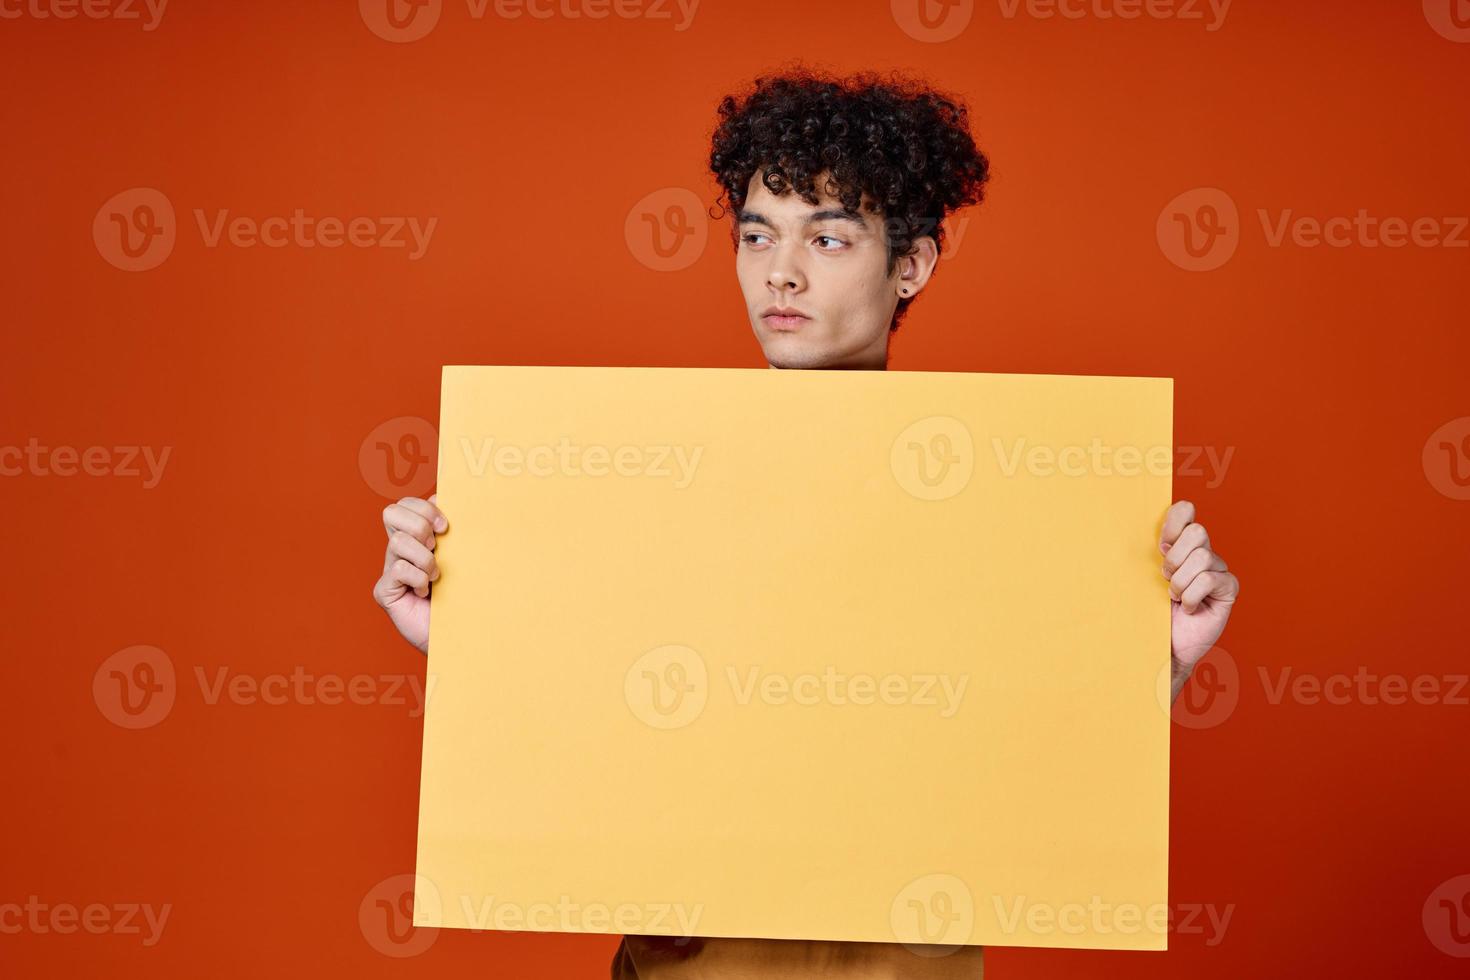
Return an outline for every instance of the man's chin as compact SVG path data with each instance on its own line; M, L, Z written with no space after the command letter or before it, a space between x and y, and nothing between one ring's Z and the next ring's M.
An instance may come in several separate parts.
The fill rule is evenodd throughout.
M854 363L854 352L838 344L827 342L819 338L791 333L768 332L758 337L766 360L770 367L780 369L830 369L853 368L863 366Z
M819 350L799 348L793 345L768 345L762 350L770 367L780 369L820 369L832 367L837 359Z
M767 363L773 368L810 369L827 367L840 358L840 352L836 346L808 333L796 332L782 332L765 329L757 329L757 336Z

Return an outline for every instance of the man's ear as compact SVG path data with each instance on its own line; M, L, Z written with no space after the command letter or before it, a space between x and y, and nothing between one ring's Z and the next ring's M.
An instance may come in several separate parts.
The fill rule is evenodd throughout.
M933 236L925 235L914 239L910 253L899 258L896 270L898 274L895 286L900 299L912 299L924 288L932 275L937 264L939 253L937 244Z

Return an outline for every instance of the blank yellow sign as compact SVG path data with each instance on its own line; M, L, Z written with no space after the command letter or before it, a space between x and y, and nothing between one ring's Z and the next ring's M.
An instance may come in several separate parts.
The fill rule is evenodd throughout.
M1155 540L1171 494L1172 382L1168 379L897 372L448 366L444 367L437 496L451 527L439 540L428 669L436 685L425 716L415 924L460 928L905 942L938 953L946 943L1162 950L1166 940L1169 719L1169 603Z

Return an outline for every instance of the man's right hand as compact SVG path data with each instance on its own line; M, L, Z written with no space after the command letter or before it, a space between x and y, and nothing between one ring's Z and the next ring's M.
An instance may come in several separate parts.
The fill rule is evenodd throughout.
M437 580L439 573L434 554L436 535L447 530L447 521L435 504L436 497L432 494L427 500L407 497L383 509L383 522L388 539L383 572L373 589L374 599L386 612L400 634L422 652L427 653L431 583Z

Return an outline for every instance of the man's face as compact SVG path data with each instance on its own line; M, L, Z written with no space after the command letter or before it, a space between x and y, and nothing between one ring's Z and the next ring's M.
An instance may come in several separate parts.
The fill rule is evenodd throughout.
M912 275L903 278L907 264L902 260L889 275L887 268L888 247L882 217L865 209L854 213L824 192L826 174L819 175L814 186L822 199L814 206L789 189L779 197L771 193L756 174L750 183L744 206L737 215L737 275L754 331L772 368L881 368L886 365L889 327L903 287L911 298L917 291ZM774 307L798 311L799 317L783 317L770 313Z

